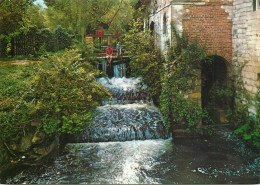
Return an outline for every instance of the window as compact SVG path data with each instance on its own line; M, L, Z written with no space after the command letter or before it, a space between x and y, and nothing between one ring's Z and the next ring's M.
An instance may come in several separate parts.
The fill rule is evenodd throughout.
M257 11L255 10L260 9L260 0L252 0L253 4L253 11Z
M164 12L163 21L163 34L166 34L166 20L167 22L166 18L166 14Z
M151 36L152 35L154 34L154 22L152 21L150 25Z

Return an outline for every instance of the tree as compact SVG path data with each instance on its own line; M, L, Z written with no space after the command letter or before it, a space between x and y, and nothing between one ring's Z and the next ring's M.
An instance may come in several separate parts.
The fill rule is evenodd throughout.
M128 24L132 21L134 11L133 10L134 6L137 2L137 0L87 0L89 1L83 0L45 0L45 2L48 7L45 12L46 20L46 25L52 29L53 29L59 25L76 34L80 35L82 29L86 30L87 34L95 33L95 30L99 29L100 26L109 31L110 32L114 32L118 30L121 32L125 33L128 27Z
M39 29L41 29L45 27L44 24L45 20L43 14L44 10L43 9L42 10L40 5L36 5L32 4L34 5L30 6L27 12L27 13L29 20L29 25L31 26L35 26Z
M0 34L7 34L5 35L12 33L16 31L20 28L27 25L29 20L27 15L26 13L28 9L32 4L35 0L11 0L13 1L7 0L2 0L0 3Z

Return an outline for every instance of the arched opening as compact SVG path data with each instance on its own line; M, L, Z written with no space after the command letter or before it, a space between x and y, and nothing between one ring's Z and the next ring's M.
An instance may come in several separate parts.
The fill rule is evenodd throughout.
M153 20L150 24L150 27L151 35L155 34L154 33L154 23Z
M166 13L164 13L163 20L163 34L166 34L166 21L167 23Z
M228 87L228 62L223 58L219 56L212 56L212 61L209 63L204 63L202 66L202 90L201 88L202 96L202 107L207 110L216 122L225 122L224 118L222 118L226 116L226 111L230 106L232 103L230 90L226 87Z

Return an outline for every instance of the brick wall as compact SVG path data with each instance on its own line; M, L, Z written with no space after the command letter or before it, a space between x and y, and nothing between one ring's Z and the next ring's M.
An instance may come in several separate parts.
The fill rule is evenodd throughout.
M202 5L184 5L185 13L183 16L183 31L184 35L188 36L189 40L193 41L196 40L202 45L206 45L206 51L208 55L212 55L216 54L226 59L230 64L232 60L232 23L231 18L232 2L228 1L219 1L212 0Z
M156 40L162 51L165 52L167 48L164 42L171 38L171 27L170 23L173 21L179 33L187 35L190 41L197 40L202 45L206 45L206 51L208 55L217 55L223 57L228 63L228 73L231 74L231 69L238 76L242 75L242 79L248 92L249 92L253 95L257 93L257 89L260 85L260 9L259 0L256 0L258 4L256 7L256 11L253 11L253 0L164 0L152 0L151 7L153 7L149 21L149 23L154 22L156 27L155 32L157 33ZM162 34L162 18L165 13L167 16L167 34ZM239 73L238 67L242 65L245 62L247 62L241 74ZM257 112L257 110L251 105L251 112Z

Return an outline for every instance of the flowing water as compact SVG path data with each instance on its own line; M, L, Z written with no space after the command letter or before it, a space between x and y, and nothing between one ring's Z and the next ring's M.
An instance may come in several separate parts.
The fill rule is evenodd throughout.
M172 139L166 128L161 115L157 108L152 105L152 102L146 91L144 86L137 87L141 79L125 78L113 78L109 80L103 78L98 81L110 90L114 98L108 101L103 102L104 105L97 108L98 114L92 124L80 135L76 139L77 143L73 143L67 144L64 150L54 162L39 167L31 168L25 170L12 179L8 179L6 183L10 183L67 184L88 184L156 184L161 183L165 184L216 183L243 183L258 184L260 176L260 158L257 152L250 149L227 130L223 128L219 129L214 132L214 137L206 138L198 138Z

